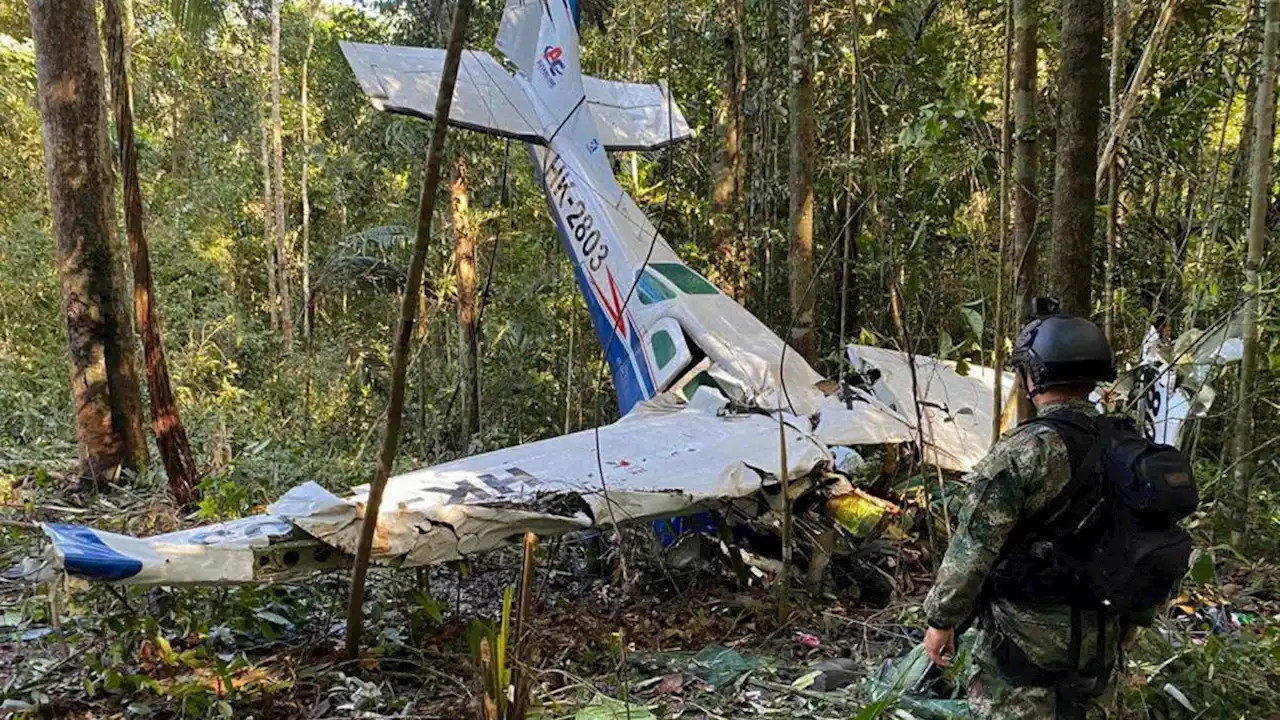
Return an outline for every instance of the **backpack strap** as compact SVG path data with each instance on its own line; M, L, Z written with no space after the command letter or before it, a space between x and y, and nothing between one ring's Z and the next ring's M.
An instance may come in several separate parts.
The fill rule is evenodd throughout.
M1054 518L1056 514L1064 509L1077 494L1087 488L1087 482L1095 470L1109 442L1114 425L1112 419L1105 416L1094 418L1073 411L1065 411L1037 418L1029 422L1040 424L1052 429L1067 443L1069 460L1072 470L1072 477L1056 497L1028 520L1028 527L1042 527Z

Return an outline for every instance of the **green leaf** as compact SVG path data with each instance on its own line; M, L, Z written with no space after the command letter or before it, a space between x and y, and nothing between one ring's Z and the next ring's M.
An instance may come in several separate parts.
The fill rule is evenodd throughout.
M956 361L955 369L957 374L961 376L968 376L971 370L970 364L965 358L961 358Z
M967 307L960 307L959 310L964 317L969 327L977 338L981 338L983 333L984 325L984 321L982 315L974 309Z
M944 330L939 333L939 338L937 356L938 360L944 360L949 357L954 347L953 340L949 333Z
M293 623L279 614L270 611L260 610L255 613L256 617L269 623L286 628L293 628Z
M1216 567L1214 559L1211 553L1197 550L1191 562L1190 574L1192 579L1195 583L1203 585L1210 583L1214 580L1216 573Z

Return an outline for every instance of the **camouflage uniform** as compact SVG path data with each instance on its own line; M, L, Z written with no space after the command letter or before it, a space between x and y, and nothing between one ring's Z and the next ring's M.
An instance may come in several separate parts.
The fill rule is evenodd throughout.
M932 590L924 603L930 626L953 629L977 612L979 597L1009 535L1021 519L1031 517L1056 499L1072 477L1066 444L1054 430L1041 424L1026 424L1007 433L969 476L969 493ZM971 711L978 718L1001 719L1083 717L1092 688L1016 686L998 672L994 657L995 641L1003 635L1021 649L1032 663L1049 670L1068 670L1071 612L1067 606L1020 603L997 599L977 617L976 636L966 677ZM1097 657L1097 616L1087 611L1081 615L1080 669ZM1107 620L1103 661L1110 662L1121 630L1118 620ZM1045 406L1038 411L1041 416L1068 409L1096 415L1096 410L1083 401ZM1084 691L1085 697L1073 696L1072 690Z

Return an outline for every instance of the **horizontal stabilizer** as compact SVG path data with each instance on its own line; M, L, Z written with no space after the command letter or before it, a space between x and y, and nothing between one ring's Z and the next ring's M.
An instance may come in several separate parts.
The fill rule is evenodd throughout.
M431 119L434 113L445 57L445 50L339 41L342 50L370 101L380 110ZM547 142L537 128L537 116L519 82L488 53L466 50L462 56L448 122L457 127L539 144Z
M633 150L637 151L654 150L691 137L692 132L683 114L672 98L670 91L665 85L644 84L608 81L584 75L584 87L588 103L595 118L601 144L609 151Z

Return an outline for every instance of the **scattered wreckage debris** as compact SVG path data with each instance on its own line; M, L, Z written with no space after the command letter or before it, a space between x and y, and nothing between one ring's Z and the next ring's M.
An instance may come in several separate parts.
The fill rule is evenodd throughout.
M759 581L777 572L776 532L779 521L777 421L765 412L741 412L718 391L702 386L687 403L664 394L599 432L600 464L596 462L593 430L466 458L393 478L379 520L373 559L383 566L408 568L455 560L509 544L529 532L544 536L612 528L616 524L685 517L711 509L732 531L716 540L725 554L731 545ZM850 346L851 382L837 383L812 417L781 414L787 427L788 465L798 522L810 524L797 556L807 570L810 558L848 557L852 543L903 538L901 500L913 497L885 481L886 473L899 472L899 447L936 468L938 483L920 475L927 505L943 479L971 469L990 443L991 369L970 366L962 376L954 363L915 356L919 401L911 401L910 367L903 353L864 346ZM228 584L285 581L348 565L358 537L366 487L343 499L310 481L286 493L262 515L140 539L60 522L41 525L52 541L43 578L65 571L71 578L125 584ZM1187 420L1205 412L1212 402L1211 369L1236 358L1238 340L1225 331L1178 340L1176 353L1150 333L1141 364L1099 394L1100 405L1123 408L1134 391L1149 432L1166 441L1181 442ZM873 468L862 457L880 453L881 465ZM681 528L714 531L714 524ZM915 439L922 434L927 442L922 453Z

